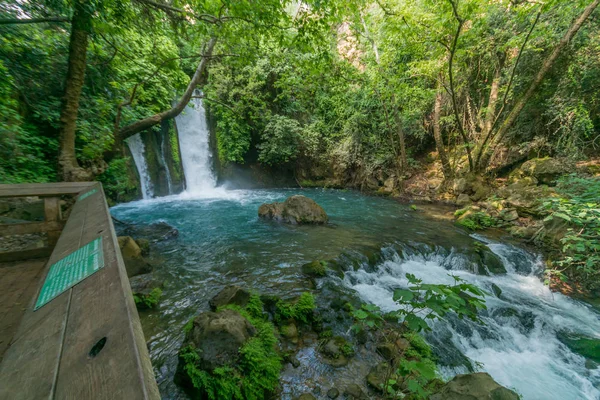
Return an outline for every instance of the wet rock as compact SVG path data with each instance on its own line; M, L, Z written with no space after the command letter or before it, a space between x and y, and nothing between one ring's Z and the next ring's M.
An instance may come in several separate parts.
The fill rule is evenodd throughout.
M129 280L133 295L138 309L155 308L160 298L164 284L160 281L156 279L150 274L144 274L133 277Z
M340 394L339 390L336 388L331 388L327 393L327 397L331 399L336 399Z
M295 344L298 343L299 339L299 335L297 327L295 323L291 322L290 324L284 325L280 327L280 332L283 337L287 339L291 342Z
M565 332L559 332L557 336L560 341L564 344L572 351L588 359L600 364L600 339L597 338L593 338L578 334Z
M492 274L505 274L506 270L502 261L499 256L498 256L491 251L488 246L481 242L473 242L474 252L470 253L472 259L475 265L474 264L473 272L479 274L488 274L488 272Z
M256 334L256 329L252 324L236 311L230 310L224 310L219 312L205 312L199 315L193 320L192 329L187 333L186 338L182 347L191 346L195 349L199 357L198 367L203 370L208 371L212 371L216 368L235 363L238 358L240 348L252 337ZM181 367L182 360L179 361Z
M304 393L296 398L296 400L316 400L316 397L309 393Z
M397 376L395 375L392 366L386 362L383 362L373 367L370 371L366 378L368 385L379 392L384 393L386 384L390 380L396 380Z
M134 239L141 251L141 255L143 256L147 256L149 254L150 248L150 243L148 239Z
M378 345L376 349L378 354L380 354L385 360L390 361L394 360L397 356L398 354L398 350L394 344L390 343L383 343Z
M142 252L139 246L135 240L129 236L119 236L118 239L119 246L121 250L122 254L124 258L139 258L142 256Z
M148 264L142 256L142 251L137 243L129 236L121 236L117 238L122 255L125 264L128 277L138 276L136 275L146 274L152 271L152 267Z
M350 384L345 388L344 392L345 396L350 400L364 400L368 399L368 395L367 397L362 390L359 385L355 384Z
M471 373L473 374L458 375L449 382L444 385L439 392L431 396L430 400L518 400L519 396L515 392L504 387L495 382L489 374L485 373Z
M326 275L327 265L327 261L314 261L309 263L305 264L301 267L303 273L310 277L323 277Z
M141 275L135 276L128 281L131 287L131 291L135 294L143 294L148 292L156 288L161 288L165 285L162 282L156 279L150 274Z
M145 225L130 225L125 230L125 234L132 236L149 240L150 243L154 243L175 238L179 236L179 231L174 227L165 222L161 221L161 222Z
M506 270L502 261L497 255L492 252L488 250L483 252L482 257L483 265L485 265L489 272L493 274L506 274Z
M323 358L323 362L335 367L339 367L347 365L351 356L352 356L354 352L352 346L343 338L339 336L327 339L320 347L319 350Z
M223 289L208 302L212 310L214 311L220 307L231 304L240 306L241 307L245 307L248 303L250 299L251 294L246 290L238 286L232 285L226 287Z
M499 298L500 297L502 293L502 289L497 285L496 284L492 284L492 290L496 296L497 297Z
M258 214L260 218L271 219L281 222L292 224L324 224L328 222L328 217L322 207L317 204L314 200L301 195L296 195L288 198L282 203L278 203L264 204L259 207Z
M284 357L284 361L288 362L289 363L295 368L301 367L300 366L301 364L297 357L295 355L291 355L289 354Z

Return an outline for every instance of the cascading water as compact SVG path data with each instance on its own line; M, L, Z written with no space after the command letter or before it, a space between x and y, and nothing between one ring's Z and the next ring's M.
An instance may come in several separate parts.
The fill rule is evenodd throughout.
M540 281L541 261L519 248L475 236L476 239L487 242L490 249L501 258L507 271L505 275L477 275L465 270L456 259L457 255L443 251L424 254L405 248L399 251L389 249L387 259L373 270L369 268L346 272L344 279L345 286L356 291L364 301L377 305L386 313L399 307L392 299L394 289L408 286L407 273L413 274L425 283L454 283L448 273L455 275L485 290L487 310L481 316L484 324L453 318L432 323L428 340L437 351L442 371L446 378L473 370L484 370L502 385L515 389L527 399L600 399L600 369L585 363L585 358L573 352L559 339L568 335L600 338L600 319L588 306L557 293L553 293Z
M299 192L295 189L227 191L223 197L215 188L208 196L169 196L153 200L120 204L111 210L116 217L154 233L153 223L169 223L181 232L176 240L157 242L152 250L161 260L152 274L166 284L159 309L141 316L163 399L180 400L189 398L173 383L178 363L178 350L183 338L183 326L207 306L209 300L225 286L235 284L284 298L292 298L309 289L315 294L325 328L352 341L357 340L349 329L354 322L351 316L333 306L333 302L374 303L387 312L398 306L392 299L394 289L408 286L406 273L412 273L427 283L453 283L450 272L485 290L487 310L481 312L482 325L450 317L432 324L433 331L425 336L436 354L440 372L446 380L471 370L488 372L496 381L521 393L524 400L600 400L600 367L591 359L587 360L567 347L565 338L581 336L600 340L600 313L584 303L550 291L540 280L542 264L537 256L515 246L467 234L452 224L427 218L425 213L417 213L393 200L362 196L358 192L316 189L300 191L327 209L332 224L325 226L285 226L268 223L257 218L256 211L261 204L279 201ZM342 390L349 384L359 384L367 392L365 377L373 366L382 361L371 342L356 346L356 354L346 367L333 367L323 362L318 350L319 341L307 334L296 357L301 366L286 365L282 371L282 400L290 400L318 387L324 395L333 385ZM478 251L474 241L484 242L499 258L507 273L479 275L471 271L485 272ZM331 271L315 283L302 277L301 265L314 260L333 260ZM497 265L491 270L499 272L503 269Z
M216 179L212 170L212 155L210 149L210 137L204 107L200 98L195 98L190 103L191 107L189 106L179 115L176 118L177 129L179 138L181 157L186 183L186 190L189 194L198 195L204 195L208 192L213 191L216 185Z
M148 169L145 157L145 147L140 135L139 133L128 138L126 141L134 159L135 164L139 174L142 193L144 199L151 199L154 195L154 190L152 181Z
M167 165L165 154L167 149L166 148L167 136L163 136L161 145L161 149L160 153L162 164L165 168L166 176L168 191L169 194L173 194L172 183L172 179L169 167L168 163Z

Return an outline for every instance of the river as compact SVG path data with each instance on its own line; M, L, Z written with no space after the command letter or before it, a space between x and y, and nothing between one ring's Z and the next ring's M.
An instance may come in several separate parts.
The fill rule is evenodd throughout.
M426 213L388 199L364 196L357 192L325 189L231 190L217 188L206 191L121 204L111 209L113 215L122 220L141 225L164 221L180 231L178 238L153 244L152 251L156 277L165 282L163 299L157 310L140 313L162 397L168 399L187 398L172 382L177 362L177 351L183 338L182 326L193 316L208 309L208 300L227 284L237 284L265 294L274 294L288 298L313 288L320 308L330 313L329 302L341 293L379 306L384 310L393 310L392 292L395 288L407 286L405 273L412 273L427 283L451 283L450 272L490 293L486 298L488 310L482 313L483 325L451 318L433 323L433 331L425 337L434 348L442 376L447 379L472 367L487 372L500 384L514 389L526 399L600 399L600 369L572 351L558 339L561 334L579 334L600 339L600 314L586 304L549 291L540 280L543 264L539 256L506 240L473 235L447 221L429 217ZM309 347L297 355L302 365L296 370L287 365L282 372L282 398L290 399L305 390L340 381L364 380L364 365L377 362L357 353L357 361L344 369L336 369L323 365ZM303 194L320 203L331 217L327 226L290 226L259 220L256 212L261 203L282 200L295 193ZM485 242L502 260L507 272L503 274L474 274L470 256L475 241ZM300 273L300 266L309 261L334 258L345 267L343 276L332 273L317 282L316 288ZM502 294L496 295L491 284L500 287ZM333 329L343 329L333 321Z

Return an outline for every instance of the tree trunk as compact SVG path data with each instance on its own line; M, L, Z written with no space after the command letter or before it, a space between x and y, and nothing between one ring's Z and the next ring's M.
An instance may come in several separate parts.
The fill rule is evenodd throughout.
M441 133L441 128L440 124L442 104L442 93L441 88L438 88L436 95L434 106L433 121L433 132L435 141L439 156L442 166L443 173L446 181L453 179L453 172L446 152Z
M399 139L400 149L400 154L401 164L403 172L406 172L408 166L407 159L405 141L405 137L400 118L400 111L397 107L394 111L394 117L397 129Z
M551 69L554 63L568 44L583 25L588 18L600 4L600 0L594 0L589 4L581 15L573 24L552 52L544 62L525 93L517 102L494 136L491 144L486 148L482 149L481 169L487 168L494 152L489 150L494 148L501 142L508 131L517 119L527 103L533 96L543 81L546 75Z
M168 110L135 122L120 129L115 134L115 142L118 143L135 134L143 131L167 119L173 118L180 114L189 103L195 90L205 77L205 71L212 54L215 45L217 41L216 37L212 37L209 41L201 61L198 66L187 88L183 95L175 106Z
M91 15L86 11L84 1L78 0L74 4L74 11L71 23L71 30L69 48L68 69L66 78L63 105L60 118L61 125L60 138L59 169L60 178L65 181L81 181L91 179L91 175L79 166L76 158L75 145L76 124L81 93L84 83L86 64L86 57L88 42L88 36L91 23Z
M504 67L505 55L502 55L499 59L499 64L494 74L494 77L492 81L486 113L482 131L483 137L487 136L487 134L491 131L495 117L496 113L496 106L498 98L500 85L500 81L502 76L502 72Z

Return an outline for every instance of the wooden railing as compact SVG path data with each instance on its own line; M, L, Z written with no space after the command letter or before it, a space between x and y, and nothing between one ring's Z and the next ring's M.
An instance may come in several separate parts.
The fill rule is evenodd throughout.
M45 221L41 222L33 222L9 224L0 224L0 237L38 233L43 233L47 234L47 246L33 249L17 250L6 252L0 252L0 262L6 262L37 258L44 258L49 256L57 242L65 223L62 218L62 214L60 202L62 196L71 196L76 195L85 190L92 187L93 183L58 183L54 184L22 184L8 185L4 184L0 185L0 198L40 197L44 203L44 209Z
M0 197L38 196L45 199L45 221L1 226L0 233L5 234L46 232L51 236L48 247L55 241L36 295L28 303L20 325L0 365L0 399L160 399L144 337L101 183L58 183L56 184L0 185ZM33 310L50 267L85 245L101 238L104 267L68 289L40 308ZM78 195L67 220L62 222L59 198L64 195ZM10 257L28 257L25 252ZM41 255L33 251L29 255L37 257Z

